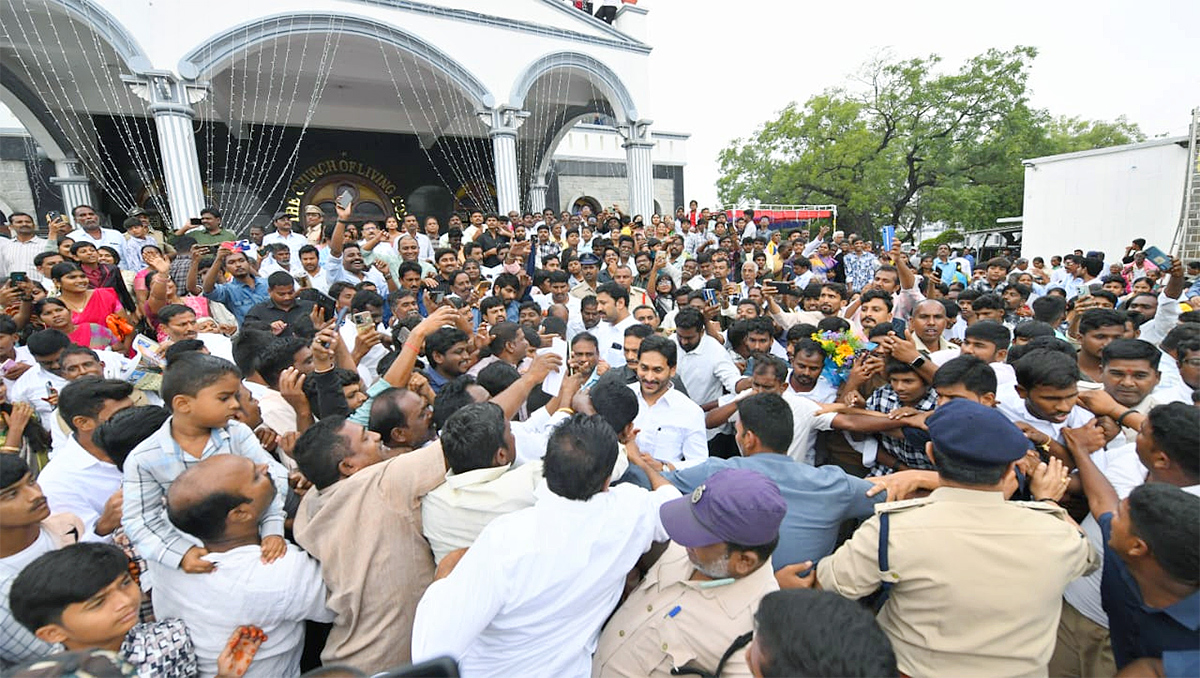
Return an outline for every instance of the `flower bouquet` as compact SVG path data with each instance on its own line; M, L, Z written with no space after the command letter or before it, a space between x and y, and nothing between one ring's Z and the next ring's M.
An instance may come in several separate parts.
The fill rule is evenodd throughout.
M853 332L847 331L837 332L828 331L820 333L814 333L811 337L821 345L825 353L825 359L822 374L833 386L840 387L848 375L856 359L862 354L873 350L877 345L863 339Z

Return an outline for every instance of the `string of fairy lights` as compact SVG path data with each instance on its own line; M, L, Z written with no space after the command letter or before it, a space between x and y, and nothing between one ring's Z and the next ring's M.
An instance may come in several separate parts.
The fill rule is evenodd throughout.
M213 60L213 43L194 55L193 62L208 64L195 80L208 86L207 97L192 103L206 203L220 207L226 226L242 231L252 223L265 224L272 212L281 210L289 196L283 190L295 173L305 138L318 115L326 88L335 77L345 20L334 18L324 31L298 30L295 16L276 17L266 39L252 41L250 32L263 26L242 25L231 41L239 46L225 59ZM121 81L121 60L93 29L50 8L50 0L0 0L7 9L0 33L9 45L30 45L32 50L13 49L18 72L35 95L43 102L83 170L118 211L127 213L137 208L158 212L167 223L176 224L194 215L171 215L154 123L138 90ZM380 71L385 72L394 92L396 113L420 140L418 144L434 174L462 206L494 207L493 166L487 130L474 103L446 76L379 35ZM529 187L547 181L555 168L544 161L548 143L558 131L581 120L579 105L602 99L592 81L566 66L551 68L537 78L520 104L528 114L517 135L517 164L523 205L527 205ZM617 174L606 162L600 172L604 179ZM37 150L29 143L31 162Z

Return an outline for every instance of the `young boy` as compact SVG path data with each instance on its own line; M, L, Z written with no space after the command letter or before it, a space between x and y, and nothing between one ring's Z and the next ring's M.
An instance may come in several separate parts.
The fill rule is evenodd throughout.
M161 394L173 414L157 432L130 452L123 469L123 526L138 552L147 559L195 573L212 571L214 565L202 558L208 551L169 524L162 503L168 487L179 474L202 459L218 454L235 454L267 466L276 486L276 496L261 520L262 551L264 562L272 562L285 553L283 505L288 486L286 470L265 451L252 430L244 424L234 420L240 411L239 394L242 388L240 374L233 364L225 360L196 352L182 355L164 371Z
M1077 405L1079 370L1075 360L1063 353L1054 350L1037 348L1022 356L1013 366L1017 383L1013 392L1001 395L998 408L1025 433L1036 448L1064 459L1068 459L1062 432L1064 428L1080 428L1093 418L1091 413Z
M199 675L196 656L187 627L179 618L138 624L138 615L142 594L130 571L128 557L118 548L108 544L85 542L45 553L24 568L14 581L11 598L13 617L39 639L49 644L61 644L69 652L98 649L117 653L136 668L138 676L149 678L191 678ZM218 661L218 678L230 678L244 674L263 639L261 630L243 626L236 630Z
M874 391L867 401L866 409L887 414L893 413L905 408L921 412L933 410L936 404L937 394L920 376L910 364L889 358L883 369L889 383ZM894 437L885 434L881 436L881 446L877 453L875 465L871 472L871 476L878 476L901 470L914 469L934 470L934 466L922 447L912 445L903 437Z
M991 365L999 382L998 395L1012 392L1016 382L1014 370L1006 361L1012 334L1007 326L993 321L980 321L967 328L961 350L963 354L978 357Z
M9 609L9 593L14 580L23 568L43 554L77 542L85 532L82 520L70 513L51 514L50 506L25 461L17 454L0 454L0 669L8 669L11 664L41 657L53 651L52 647L13 622Z

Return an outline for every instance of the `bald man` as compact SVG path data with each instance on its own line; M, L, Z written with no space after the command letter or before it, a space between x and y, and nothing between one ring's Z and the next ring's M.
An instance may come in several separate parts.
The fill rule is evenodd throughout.
M222 454L203 459L180 475L167 491L168 517L174 526L198 540L209 553L204 558L217 566L213 572L194 574L152 563L154 610L158 618L180 617L189 628L203 675L217 674L217 659L233 631L244 624L262 628L268 636L244 676L251 677L298 676L304 637L304 620L331 622L335 616L325 606L327 592L320 575L319 562L290 543L284 556L269 564L262 562L259 523L276 490L265 465L257 465L246 457Z

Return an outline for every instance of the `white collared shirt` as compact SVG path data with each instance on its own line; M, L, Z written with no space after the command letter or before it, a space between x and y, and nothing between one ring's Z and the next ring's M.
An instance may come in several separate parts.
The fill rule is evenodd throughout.
M679 343L677 334L672 337L678 348L677 373L687 390L689 396L699 405L717 400L725 392L735 393L740 373L722 344L705 332L697 348L691 351L685 351Z
M55 407L45 400L49 395L49 389L60 391L69 382L64 378L58 375L47 371L38 363L19 377L8 392L7 401L12 402L26 402L32 405L38 416L40 423L49 433L52 429Z
M837 388L831 384L824 375L819 376L813 388L807 392L800 392L795 390L791 383L791 372L789 371L787 386L785 394L791 394L808 399L817 403L833 403L837 397Z
M57 449L54 457L39 474L37 480L48 502L52 513L73 513L81 519L87 532L81 536L81 540L96 541L109 539L95 534L95 524L104 511L105 504L122 486L122 473L114 464L100 460L83 448L74 436L70 434Z
M123 235L117 230L105 228L100 228L100 237L92 237L87 231L82 228L77 228L66 235L76 243L83 241L90 242L97 248L106 245L111 247L120 253L125 242Z
M630 315L614 325L605 320L601 321L593 331L598 340L601 358L611 365L620 365L625 364L624 349L624 333L627 328L638 323L634 316Z
M659 506L681 494L670 484L652 492L623 483L582 501L569 500L539 487L535 506L495 518L482 532L449 576L430 584L416 610L411 654L414 663L446 654L456 659L464 676L588 676L601 627L620 599L627 573L653 542L668 539L659 519Z
M277 231L272 233L266 234L263 238L263 245L265 246L277 243L282 243L288 246L291 253L291 262L297 266L300 259L300 249L309 243L307 238L303 235L293 230L286 236Z
M787 452L788 456L799 462L815 465L815 444L818 431L832 431L832 423L837 413L832 412L819 414L820 405L811 399L795 392L789 388L782 396L791 408L793 416L793 438Z
M1044 433L1060 444L1064 442L1061 432L1063 428L1077 428L1084 425L1093 418L1093 414L1077 405L1073 408L1064 422L1058 423L1039 419L1029 412L1025 400L1020 398L1014 389L1004 394L997 394L997 409L1011 421L1015 422L1023 422Z
M436 563L453 550L471 546L485 527L499 516L532 506L535 502L534 491L542 479L542 462L538 460L519 466L506 465L479 469L460 474L447 471L445 482L422 498L421 512L423 533L430 544Z
M153 602L155 614L159 619L179 618L186 624L194 645L201 675L210 676L217 674L217 657L225 648L231 634L242 624L260 627L267 635L244 676L248 678L274 678L300 675L299 664L304 642L305 620L332 622L336 616L326 608L327 591L322 579L319 562L289 542L286 554L272 563L264 564L261 559L261 546L254 544L206 555L204 559L217 565L213 572L192 574L148 560L155 583Z
M642 396L640 381L629 385L637 397L640 411L634 421L634 427L639 430L636 440L639 449L662 462L669 462L680 468L700 463L708 458L707 440L704 413L699 405L673 388L669 388L651 407Z

